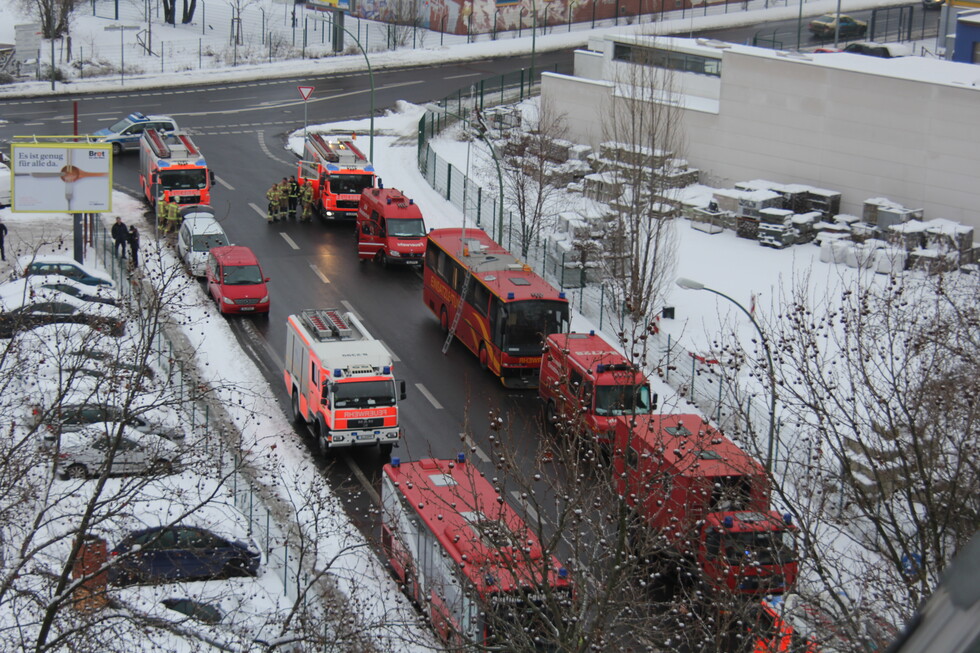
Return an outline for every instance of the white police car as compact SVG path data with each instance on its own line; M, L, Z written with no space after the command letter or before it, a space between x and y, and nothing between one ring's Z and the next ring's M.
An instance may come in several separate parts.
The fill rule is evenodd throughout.
M102 142L112 143L112 148L115 155L121 154L123 150L139 149L141 134L147 129L155 129L162 132L174 132L177 128L177 124L174 119L168 116L156 115L147 116L136 111L108 128L96 131L94 135Z

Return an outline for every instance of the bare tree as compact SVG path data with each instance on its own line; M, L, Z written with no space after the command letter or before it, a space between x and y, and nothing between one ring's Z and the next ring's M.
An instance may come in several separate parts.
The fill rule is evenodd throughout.
M558 171L563 159L560 145L567 133L564 117L551 103L542 98L531 109L523 120L524 128L510 133L501 149L501 156L503 160L503 181L506 195L516 211L517 222L515 235L521 257L526 258L533 242L539 238L541 233L550 229L559 210L562 186Z
M54 39L62 37L68 33L71 14L76 7L84 3L80 0L22 0L22 4L29 15L35 15L40 22L43 37L47 39Z

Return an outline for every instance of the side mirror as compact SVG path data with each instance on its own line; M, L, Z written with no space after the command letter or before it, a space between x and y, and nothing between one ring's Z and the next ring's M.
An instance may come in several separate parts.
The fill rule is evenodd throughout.
M213 171L209 170L209 175L210 185L214 186L215 182L215 175Z
M381 189L383 189L384 188L382 179L379 176L377 179L377 187Z
M406 381L402 380L400 382L400 400L405 400L407 396Z
M268 277L267 277L263 279L265 283L268 283L272 280Z

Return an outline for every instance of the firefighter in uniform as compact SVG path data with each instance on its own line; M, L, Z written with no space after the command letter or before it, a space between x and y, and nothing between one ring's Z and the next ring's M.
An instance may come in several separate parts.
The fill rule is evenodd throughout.
M302 222L309 222L312 220L313 210L313 187L311 182L308 181L300 186L300 200L302 204Z
M269 223L278 222L277 216L279 203L279 188L278 184L273 184L269 189L266 194L268 202L267 221Z
M179 230L181 221L180 208L175 198L171 198L167 206L167 233L175 233Z
M287 184L287 189L288 211L286 218L296 219L300 218L297 212L297 204L299 196L299 187L295 176L291 176Z
M156 215L158 228L161 232L165 231L167 224L167 200L161 197L156 201Z
M283 178L279 185L279 206L277 218L279 220L286 221L288 217L289 187L289 183L286 177Z

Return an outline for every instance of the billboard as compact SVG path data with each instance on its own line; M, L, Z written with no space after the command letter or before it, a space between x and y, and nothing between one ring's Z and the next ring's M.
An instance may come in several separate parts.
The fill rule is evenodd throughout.
M111 144L69 143L11 143L12 212L41 212L90 213L111 211L112 183Z

